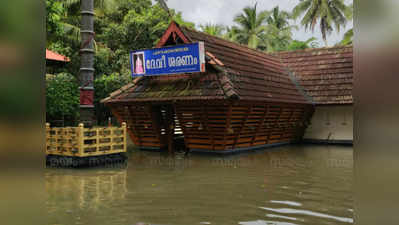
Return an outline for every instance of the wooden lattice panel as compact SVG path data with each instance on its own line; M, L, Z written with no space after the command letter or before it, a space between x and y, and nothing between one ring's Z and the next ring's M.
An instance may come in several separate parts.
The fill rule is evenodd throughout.
M113 114L117 117L120 122L126 122L128 131L130 136L132 140L137 146L144 147L161 148L161 136L162 129L157 121L154 110L150 107L143 105L132 105L128 106L115 107L113 110Z
M269 104L221 105L223 106L214 105L199 104L195 105L180 105L176 106L176 113L181 125L187 147L191 149L199 149L221 151L242 148L246 148L263 145L278 143L283 143L295 141L302 137L308 119L311 112L311 108L303 105Z
M219 151L253 147L271 144L292 142L301 138L303 134L313 109L311 105L276 103L259 103L243 102L215 104L209 104L205 102L193 103L178 103L160 106L144 105L138 105L118 106L113 108L113 112L121 122L126 120L130 135L137 146L144 148L162 148L167 146L167 136L165 132L164 122L166 115L163 107L172 107L174 112L171 118L174 122L175 135L179 135L183 134L186 147L192 149Z
M106 155L126 152L126 135L127 131L125 122L122 127L88 128L84 128L82 123L77 127L55 128L51 128L50 124L46 124L46 155L53 155L82 157Z

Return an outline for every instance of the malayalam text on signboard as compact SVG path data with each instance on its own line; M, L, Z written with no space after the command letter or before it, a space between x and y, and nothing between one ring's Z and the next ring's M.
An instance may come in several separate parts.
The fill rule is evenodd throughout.
M205 72L205 58L204 43L202 42L159 48L135 51L131 52L130 57L132 73L132 76L148 76L161 75L185 73Z

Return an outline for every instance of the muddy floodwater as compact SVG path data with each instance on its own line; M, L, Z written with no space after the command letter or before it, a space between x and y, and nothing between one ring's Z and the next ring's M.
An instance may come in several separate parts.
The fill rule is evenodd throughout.
M263 225L270 224L281 225L304 224L308 225L339 224L353 224L353 148L347 146L293 145L273 148L262 151L227 156L201 155L194 154L188 155L181 154L171 157L158 153L140 151L132 153L126 165L116 165L112 167L89 169L46 169L46 186L47 196L46 205L49 218L49 225L71 225L75 224L94 225L133 225L137 224L178 225L222 224Z

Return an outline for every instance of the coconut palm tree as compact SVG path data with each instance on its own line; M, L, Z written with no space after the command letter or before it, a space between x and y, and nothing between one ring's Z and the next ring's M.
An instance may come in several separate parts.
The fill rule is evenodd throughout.
M248 6L243 9L243 13L239 14L240 15L235 16L234 21L238 25L236 29L235 39L239 42L247 45L251 48L257 48L261 43L262 39L262 35L265 31L267 18L271 15L268 11L262 11L258 13L257 10L257 3L252 7Z
M64 20L62 24L65 32L68 36L67 38L73 41L80 42L80 10L81 0L60 0L66 10L66 14ZM117 0L94 0L94 4L96 16L104 16L105 12L115 6Z
M342 45L349 45L353 43L353 37L354 35L353 28L352 28L345 32L343 39L339 44ZM345 10L345 14L349 21L353 19L353 2L352 4L348 6L346 12Z
M224 32L223 38L230 41L240 43L237 39L238 34L240 33L240 29L236 26L228 27L227 25L226 29L225 34Z
M283 10L280 10L278 6L272 9L270 15L267 19L267 23L270 24L274 25L275 27L279 29L283 29L287 27L293 27L289 25L289 20L292 19L292 15L288 12Z
M266 51L269 52L285 50L292 41L292 29L297 29L297 26L293 25L290 25L290 21L292 18L291 14L285 11L279 9L278 5L271 10L270 15L267 19L267 24L265 32L263 35L264 46L266 46Z
M324 40L326 47L327 45L327 35L331 34L334 25L338 33L340 31L341 27L345 27L348 19L346 14L348 6L345 5L344 0L300 0L300 2L293 10L293 17L297 18L303 15L301 23L305 28L306 30L310 28L313 31L318 22L319 22L323 40Z
M262 41L260 46L259 49L268 52L273 52L278 51L285 50L292 40L292 34L290 29L278 29L275 25L271 24L268 24L265 28L265 32L261 34L261 39Z
M223 25L218 24L214 24L208 23L204 25L200 25L201 30L204 32L214 36L223 37L224 33L226 29Z

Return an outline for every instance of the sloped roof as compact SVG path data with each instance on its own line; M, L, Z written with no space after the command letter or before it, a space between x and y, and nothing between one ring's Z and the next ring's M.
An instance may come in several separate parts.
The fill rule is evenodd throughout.
M297 78L300 84L315 103L320 105L325 104L352 104L353 102L352 92L353 86L353 46L342 46L340 47L310 49L288 52L284 52L276 53L275 55L279 56L284 64Z
M49 60L57 61L68 62L71 60L67 57L54 52L47 49L46 50L46 59Z
M203 41L205 45L207 64L207 73L174 76L146 77L138 78L131 84L111 94L111 96L101 101L106 103L119 102L152 101L175 100L206 99L228 99L232 98L244 100L298 103L311 104L298 89L295 82L281 62L280 58L216 37L200 32L195 31L187 28L179 27L176 23L172 22L156 46L159 47L170 44L172 38L175 42L186 43Z

